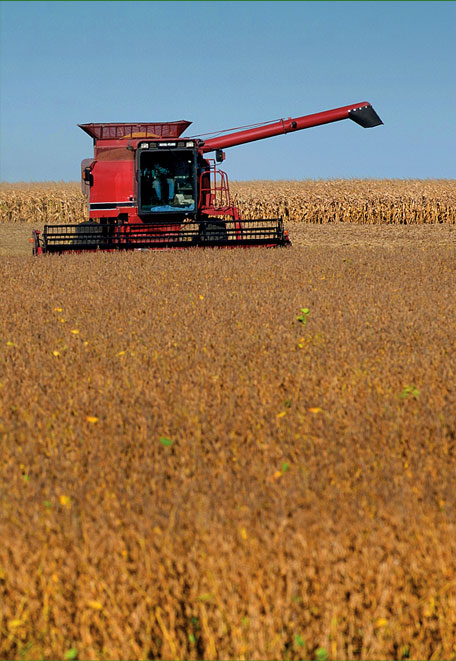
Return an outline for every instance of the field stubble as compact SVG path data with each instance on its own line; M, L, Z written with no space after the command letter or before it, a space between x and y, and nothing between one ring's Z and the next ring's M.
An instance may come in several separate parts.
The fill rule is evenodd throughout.
M322 245L279 250L213 251L84 255L46 258L6 257L1 260L0 416L1 464L0 472L0 656L11 659L61 658L240 659L362 659L454 658L456 651L456 390L455 246L427 242L383 247Z

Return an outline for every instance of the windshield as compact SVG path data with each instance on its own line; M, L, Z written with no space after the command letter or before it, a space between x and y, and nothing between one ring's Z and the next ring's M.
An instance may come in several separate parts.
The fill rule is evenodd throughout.
M140 153L140 212L162 212L195 211L193 164L193 151L148 151Z

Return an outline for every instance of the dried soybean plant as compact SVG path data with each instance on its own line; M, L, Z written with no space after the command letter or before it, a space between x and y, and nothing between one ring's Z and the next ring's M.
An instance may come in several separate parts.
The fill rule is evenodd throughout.
M11 659L364 659L453 658L456 652L456 496L453 483L456 467L455 248L429 242L417 251L413 241L384 249L356 246L286 250L188 251L3 258L0 262L4 296L0 297L0 657Z

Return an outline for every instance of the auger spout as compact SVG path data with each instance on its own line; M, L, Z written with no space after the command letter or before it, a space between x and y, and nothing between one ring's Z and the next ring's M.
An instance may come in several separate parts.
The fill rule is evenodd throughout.
M291 132L326 124L346 119L351 119L364 128L373 127L384 124L369 102L363 102L295 118L282 119L277 122L204 140L201 151L206 152L218 149L223 149L234 146Z

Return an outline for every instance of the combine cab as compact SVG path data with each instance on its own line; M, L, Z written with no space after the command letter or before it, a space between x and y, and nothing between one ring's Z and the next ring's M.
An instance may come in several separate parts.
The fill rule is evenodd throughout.
M46 225L42 236L38 230L33 231L33 254L96 251L181 248L191 247L284 246L291 244L281 218L250 220L243 220L230 198L227 174L217 167L224 159L224 148L345 119L351 119L363 127L377 126L382 123L370 104L362 103L316 114L259 125L208 139L181 137L191 122L183 121L138 124L122 123L78 125L94 140L94 158L83 160L81 165L82 189L87 198L89 221L76 225ZM216 159L207 158L206 154L214 151Z

